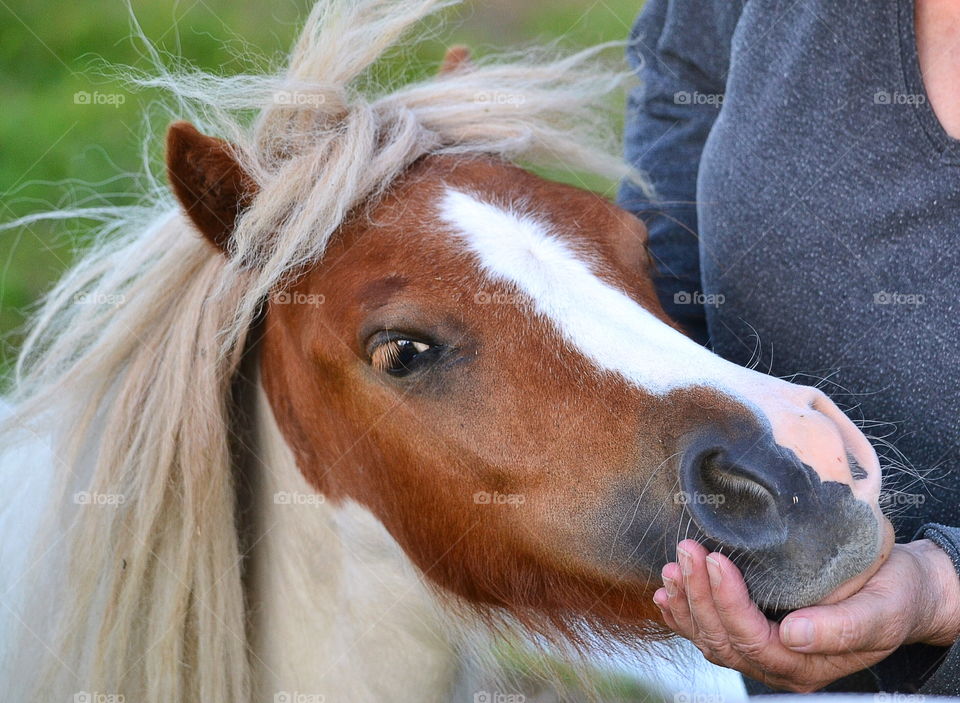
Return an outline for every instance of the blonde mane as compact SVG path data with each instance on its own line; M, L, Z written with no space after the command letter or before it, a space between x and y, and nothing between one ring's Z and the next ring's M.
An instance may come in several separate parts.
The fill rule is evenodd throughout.
M350 210L380 193L422 155L483 153L617 179L632 176L620 157L606 102L627 77L599 61L605 46L557 59L531 52L500 61L486 61L388 91L379 91L370 73L381 57L434 12L451 4L442 0L321 0L313 9L284 69L273 75L216 76L194 71L169 71L157 62L155 75L136 78L139 83L169 90L178 117L191 119L203 131L228 139L260 191L239 221L229 262L196 234L165 191L158 189L141 207L45 213L9 226L22 226L32 219L89 216L102 220L100 243L69 271L47 298L22 349L11 399L14 409L2 428L6 447L27 430L52 445L54 489L44 507L45 525L34 551L32 601L22 613L25 631L15 657L4 663L11 700L65 700L78 691L123 692L129 700L156 702L191 700L242 702L251 699L250 660L231 445L231 390L243 353L246 334L268 294L319 257ZM79 494L120 497L111 509L87 509L74 498Z

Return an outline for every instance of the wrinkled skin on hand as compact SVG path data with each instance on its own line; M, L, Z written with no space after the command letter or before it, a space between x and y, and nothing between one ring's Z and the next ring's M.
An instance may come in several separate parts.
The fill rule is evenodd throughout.
M840 678L881 661L901 645L920 642L944 646L952 644L960 634L960 581L948 555L927 539L893 547L889 557L858 591L833 603L816 605L792 612L780 623L769 621L751 600L741 573L724 555L709 553L698 543L687 539L678 546L678 561L667 564L662 571L664 585L653 597L667 625L679 635L693 642L711 663L734 669L773 688L799 692L815 691Z

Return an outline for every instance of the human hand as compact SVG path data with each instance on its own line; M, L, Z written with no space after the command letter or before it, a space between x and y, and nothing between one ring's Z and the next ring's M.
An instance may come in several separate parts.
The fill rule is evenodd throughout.
M894 546L889 558L858 592L834 604L807 607L790 613L780 624L768 620L751 600L741 573L728 558L708 551L692 539L678 544L678 563L671 562L662 569L664 586L653 595L667 625L678 634L692 641L710 662L736 670L771 687L800 692L815 691L844 676L875 664L901 645L916 642L949 646L960 634L960 581L948 555L928 539Z

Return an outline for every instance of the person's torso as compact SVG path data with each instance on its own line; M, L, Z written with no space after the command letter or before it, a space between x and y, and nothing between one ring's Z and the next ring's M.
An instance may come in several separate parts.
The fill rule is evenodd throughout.
M924 521L955 523L960 516L960 272L960 141L947 136L928 102L916 56L912 0L779 1L753 0L747 3L733 39L729 74L722 108L703 153L697 190L703 283L711 338L716 352L739 363L754 362L775 375L810 374L796 379L811 384L824 377L823 388L842 406L857 406L852 415L868 421L864 431L874 436L896 435L896 446L919 471L932 471L924 485L890 467L888 500L897 519L898 537L908 540ZM899 458L890 449L883 463L891 467Z

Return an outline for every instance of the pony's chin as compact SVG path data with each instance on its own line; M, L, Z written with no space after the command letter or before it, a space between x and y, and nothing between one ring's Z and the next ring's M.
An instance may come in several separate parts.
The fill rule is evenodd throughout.
M889 556L893 542L892 526L878 509L861 501L853 501L844 506L849 510L843 525L822 529L817 525L799 523L788 539L773 549L757 551L734 560L743 573L752 598L769 618L776 620L792 611L818 604L835 602L856 593L876 572Z
M892 551L895 540L893 525L885 518L880 521L881 534L879 551L876 559L868 568L852 578L844 582L822 599L813 605L828 605L836 603L850 597L862 589L888 559Z
M830 605L849 598L863 588L889 558L894 544L894 532L891 523L882 517L879 524L878 543L875 558L869 565L857 572L854 576L847 578L834 588L828 590L826 594L821 597L812 596L795 601L787 607L778 607L773 603L758 603L761 610L770 620L779 622L789 613L799 609L819 605ZM808 589L807 593L816 592L812 589Z

